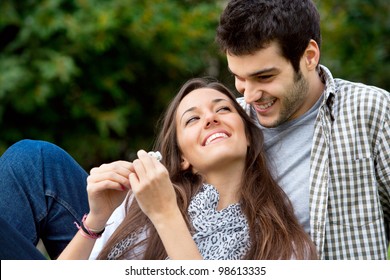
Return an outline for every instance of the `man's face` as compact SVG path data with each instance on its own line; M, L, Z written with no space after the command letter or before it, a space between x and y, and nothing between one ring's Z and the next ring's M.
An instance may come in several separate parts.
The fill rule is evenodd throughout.
M235 77L235 85L238 91L244 95L245 101L253 106L256 111L260 124L265 127L275 127L285 122L296 118L300 116L310 108L311 104L308 98L309 86L307 81L301 72L297 73L294 70L290 62L285 59L281 54L278 45L272 42L269 46L250 55L234 56L227 54L228 65L229 69Z

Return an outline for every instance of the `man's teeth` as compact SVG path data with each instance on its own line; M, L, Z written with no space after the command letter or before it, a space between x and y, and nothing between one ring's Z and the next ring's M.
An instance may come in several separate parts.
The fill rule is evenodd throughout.
M268 108L274 104L275 100L273 100L267 103L268 104L258 105L258 108L264 110Z
M211 135L207 140L205 144L205 146L206 146L211 143L214 139L219 138L228 138L228 136L224 133L218 133Z

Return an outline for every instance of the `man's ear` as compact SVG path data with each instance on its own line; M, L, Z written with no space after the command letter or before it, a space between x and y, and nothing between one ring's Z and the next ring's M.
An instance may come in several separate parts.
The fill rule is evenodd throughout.
M181 159L181 170L186 170L190 167L190 163L183 157Z
M312 40L311 39L305 51L304 55L306 67L309 70L315 70L319 62L320 58L320 50L318 45L316 41Z

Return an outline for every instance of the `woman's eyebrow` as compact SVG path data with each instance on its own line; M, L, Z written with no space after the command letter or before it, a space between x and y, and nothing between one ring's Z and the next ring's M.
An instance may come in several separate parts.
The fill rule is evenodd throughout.
M186 113L196 110L197 107L190 107L190 108L184 111L182 115L180 120L182 120L182 119Z
M197 108L198 107L195 106L191 107L183 112L182 117L181 115L180 121L181 121L184 115L189 112L196 110ZM215 98L217 99L213 99L212 102L212 103L216 104L223 101L230 102L226 99L222 98Z

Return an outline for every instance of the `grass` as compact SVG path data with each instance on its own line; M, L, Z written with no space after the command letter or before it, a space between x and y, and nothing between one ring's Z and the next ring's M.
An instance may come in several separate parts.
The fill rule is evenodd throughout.
M389 243L388 254L388 258L386 259L390 260L390 245Z
M51 259L50 258L42 241L43 240L40 240L36 247L37 247L37 248L47 259Z

